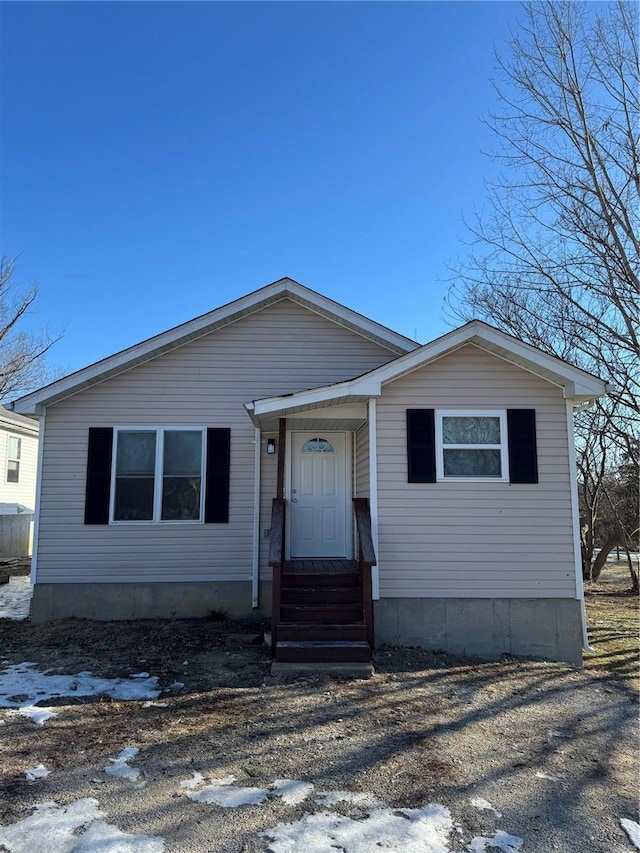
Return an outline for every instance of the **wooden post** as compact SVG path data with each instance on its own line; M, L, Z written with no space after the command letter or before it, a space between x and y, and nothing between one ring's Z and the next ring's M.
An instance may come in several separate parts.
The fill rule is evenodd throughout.
M286 436L286 418L280 418L279 421L278 447L277 470L277 483L276 498L280 500L284 499L284 486L285 464Z

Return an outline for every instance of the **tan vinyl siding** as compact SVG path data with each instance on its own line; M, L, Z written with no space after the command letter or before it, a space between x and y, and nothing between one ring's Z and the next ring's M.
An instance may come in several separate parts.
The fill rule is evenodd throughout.
M253 525L254 427L243 406L244 402L275 394L284 394L347 379L390 361L394 353L286 299L47 408L38 557L38 582L99 582L245 580L251 578ZM88 427L115 425L157 426L182 425L231 427L230 524L150 524L90 527L83 524ZM263 452L261 460L266 484L262 492L261 529L267 526L264 507L270 503L266 485L273 463ZM261 561L265 562L264 546L261 540Z
M380 585L381 597L575 597L575 586L568 446L565 401L559 388L473 345L469 345L386 385L377 406ZM539 484L515 485L488 482L416 484L407 483L406 408L445 409L487 409L532 408L536 409Z
M369 487L370 483L369 470L369 426L366 422L355 432L355 488L354 497L369 498Z
M22 434L19 430L13 431L0 428L0 494L0 503L19 503L33 510L35 506L36 475L37 467L38 439L31 435ZM7 464L8 438L11 434L21 439L21 454L19 470L19 479L17 483L7 482Z

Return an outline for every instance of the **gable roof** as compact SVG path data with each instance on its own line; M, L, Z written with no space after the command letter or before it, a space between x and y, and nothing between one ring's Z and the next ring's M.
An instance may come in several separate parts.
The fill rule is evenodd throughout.
M525 343L482 321L474 320L388 363L354 379L281 397L271 397L246 403L246 408L254 420L276 412L294 412L312 408L362 401L370 397L380 396L383 385L434 361L468 344L472 344L520 367L563 389L564 397L579 405L603 396L607 391L606 383L598 377Z
M44 407L161 355L284 299L288 299L388 349L393 356L415 350L420 344L288 278L283 278L240 298L86 367L18 399L11 405L15 411L27 414L39 414Z
M0 428L4 429L8 431L13 431L32 434L36 438L39 432L39 422L33 419L8 410L4 406L0 405Z

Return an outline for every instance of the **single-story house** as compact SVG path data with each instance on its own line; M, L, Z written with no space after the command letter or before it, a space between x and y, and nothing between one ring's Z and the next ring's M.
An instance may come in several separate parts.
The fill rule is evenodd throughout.
M217 610L236 616L271 615L277 660L367 659L372 644L402 644L487 656L511 653L580 662L585 635L572 412L606 392L602 380L483 323L475 320L423 346L303 286L287 277L61 379L14 402L17 413L40 416L41 436L32 615L35 621L73 616L100 619L203 616Z
M0 464L2 468L0 475L0 557L22 557L31 553L33 522L33 512L35 505L39 424L37 419L21 415L0 406Z

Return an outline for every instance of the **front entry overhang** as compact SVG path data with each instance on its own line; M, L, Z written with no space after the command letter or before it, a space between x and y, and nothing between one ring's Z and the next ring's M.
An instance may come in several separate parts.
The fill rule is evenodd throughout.
M263 432L277 432L280 419L286 417L287 429L309 431L321 429L335 431L355 431L367 421L367 404L369 397L338 404L324 404L312 403L287 405L288 398L277 398L281 403L280 407L269 411L256 410L256 403L244 404L255 426Z

